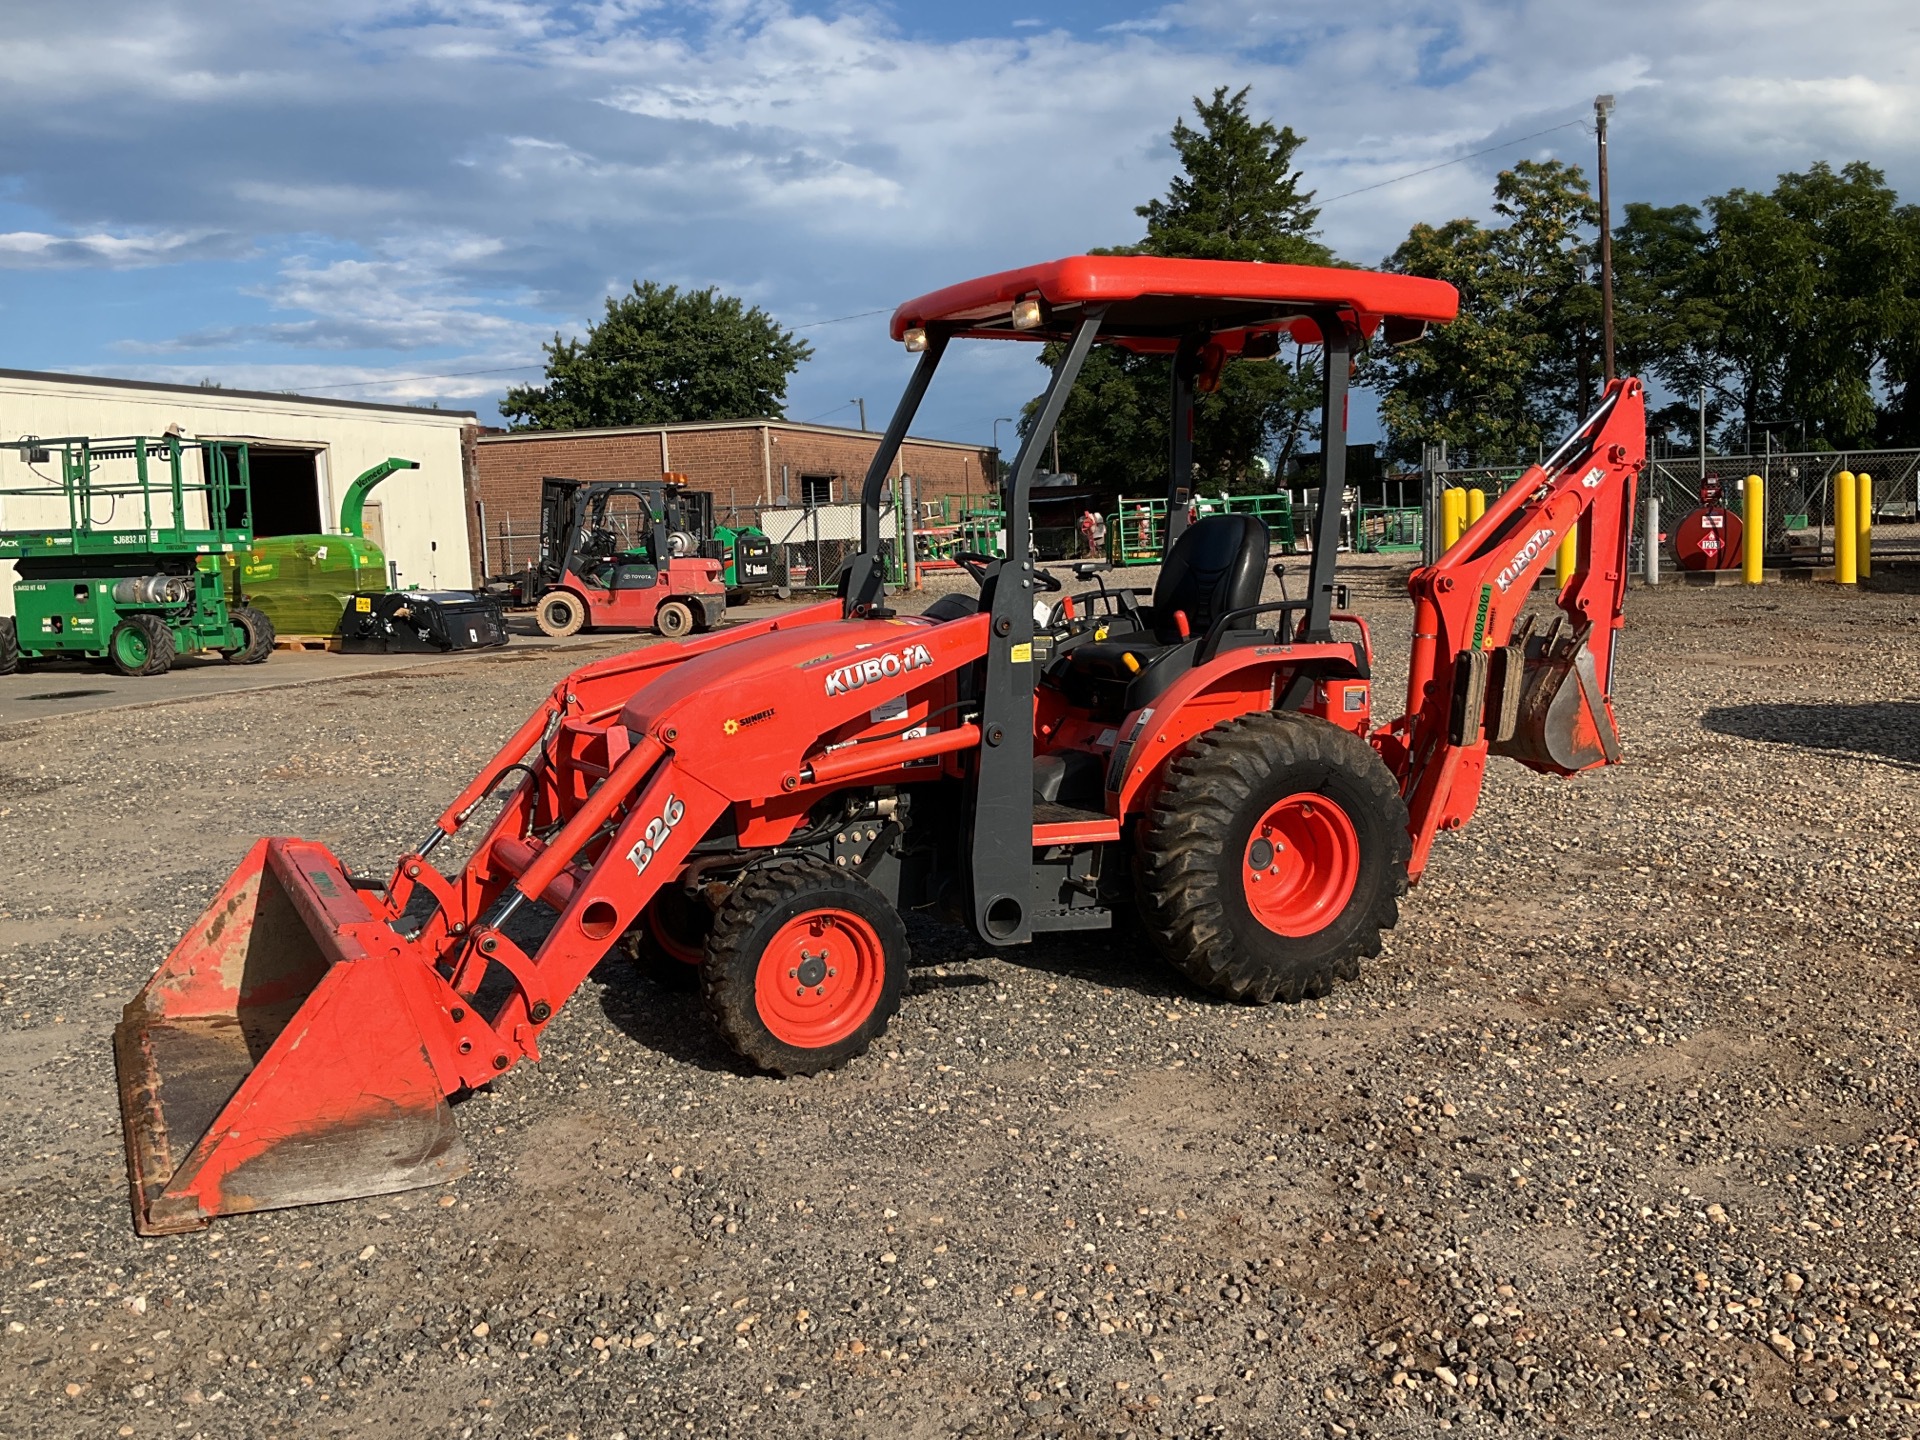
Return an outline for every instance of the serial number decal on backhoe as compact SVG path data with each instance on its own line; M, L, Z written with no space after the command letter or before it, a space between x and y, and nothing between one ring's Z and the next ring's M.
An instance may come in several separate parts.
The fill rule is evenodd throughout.
M1506 593L1548 546L1555 542L1556 534L1551 528L1541 527L1535 531L1522 548L1516 552L1495 578L1502 593Z
M685 805L670 793L660 816L649 822L643 836L628 853L628 859L634 864L637 874L644 874L659 848L665 844L673 829L685 815Z
M1487 623L1492 600L1492 587L1482 585L1475 620L1471 649L1482 649L1486 638Z
M825 685L825 694L829 697L841 695L878 681L894 677L933 664L932 656L925 645L915 644L905 649L840 667L829 673Z

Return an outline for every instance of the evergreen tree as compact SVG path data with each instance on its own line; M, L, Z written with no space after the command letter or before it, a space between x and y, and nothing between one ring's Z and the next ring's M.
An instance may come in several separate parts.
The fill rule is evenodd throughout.
M1248 114L1248 89L1218 87L1209 101L1194 97L1196 127L1177 119L1170 140L1181 164L1164 197L1136 208L1147 230L1138 244L1104 253L1308 264L1331 264L1332 253L1313 236L1318 213L1293 161L1305 137ZM1062 465L1108 498L1122 493L1162 495L1167 488L1171 371L1167 357L1140 357L1101 346L1090 356L1058 427ZM1318 400L1318 368L1312 357L1289 345L1275 361L1237 361L1227 365L1219 391L1196 397L1195 458L1199 483L1207 488L1267 488L1254 474L1254 460L1279 450L1282 464L1310 434ZM1048 346L1041 358L1049 367L1058 360L1058 347ZM1022 417L1023 434L1030 424L1037 402Z

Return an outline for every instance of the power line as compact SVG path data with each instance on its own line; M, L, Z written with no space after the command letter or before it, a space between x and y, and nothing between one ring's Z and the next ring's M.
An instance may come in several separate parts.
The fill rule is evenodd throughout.
M1320 208L1347 198L1382 188L1523 144L1567 128L1586 128L1582 120L1573 120L1465 155L1337 195L1317 203Z
M891 314L893 307L886 307L804 324L791 327L793 329L817 328L821 326L836 324L883 314Z

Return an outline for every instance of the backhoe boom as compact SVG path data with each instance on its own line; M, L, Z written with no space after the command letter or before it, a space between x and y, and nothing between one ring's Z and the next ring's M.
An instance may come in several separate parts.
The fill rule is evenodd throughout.
M1531 468L1432 565L1415 571L1408 582L1416 611L1406 714L1375 736L1376 746L1399 776L1409 809L1414 844L1409 878L1418 879L1437 832L1461 828L1475 812L1488 753L1508 755L1541 772L1565 775L1621 758L1611 699L1614 633L1621 628L1635 490L1645 459L1643 386L1633 378L1612 383L1597 409L1551 457ZM1556 598L1560 613L1544 631L1521 612L1569 532L1577 537L1575 574Z

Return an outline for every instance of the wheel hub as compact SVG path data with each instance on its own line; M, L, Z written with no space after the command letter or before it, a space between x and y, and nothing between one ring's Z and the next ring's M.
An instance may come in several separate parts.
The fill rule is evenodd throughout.
M824 908L803 913L780 927L763 953L756 979L756 1004L762 1021L775 1039L798 1048L815 1049L834 1045L862 1025L881 999L885 981L885 954L880 935L866 919L848 909Z
M1253 828L1242 861L1243 890L1250 914L1268 929L1283 936L1300 937L1316 933L1340 917L1358 884L1361 846L1352 821L1340 804L1319 793L1299 793L1283 798L1268 809Z

